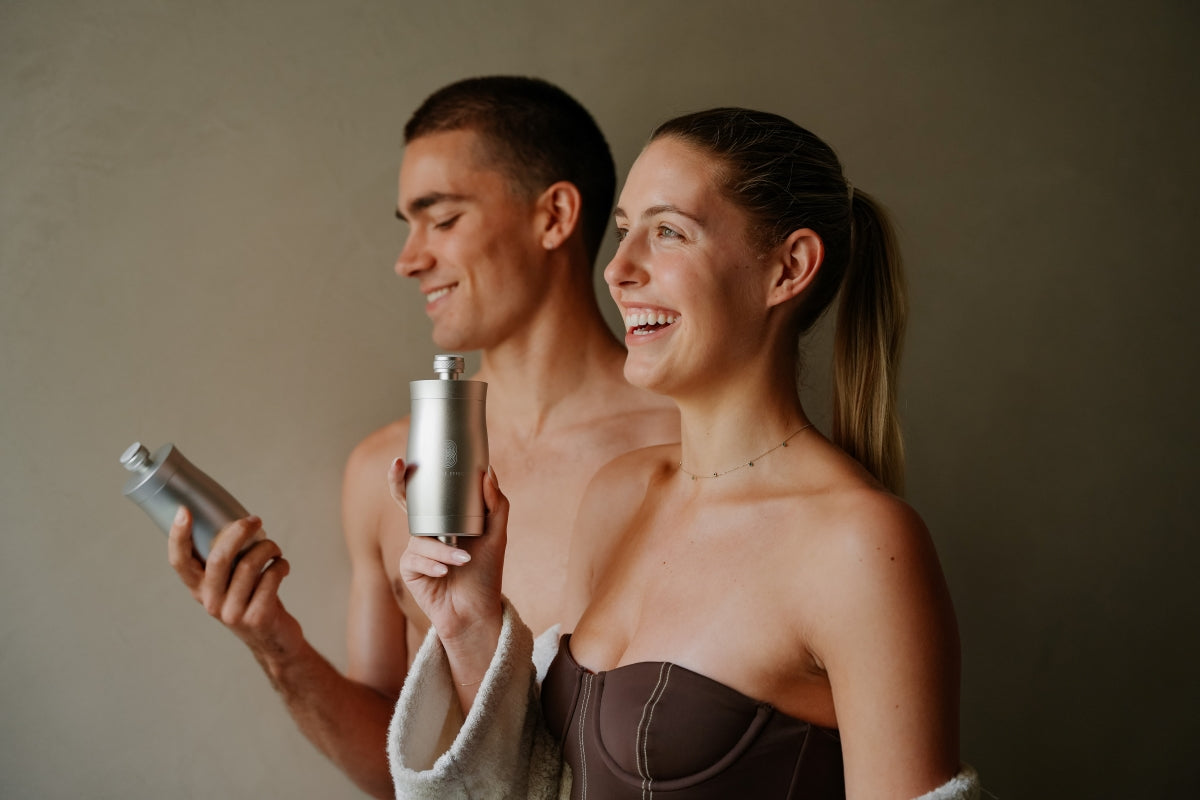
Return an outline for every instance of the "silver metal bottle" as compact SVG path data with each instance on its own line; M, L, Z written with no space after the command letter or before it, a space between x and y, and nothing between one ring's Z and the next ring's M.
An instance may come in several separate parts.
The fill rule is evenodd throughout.
M228 491L186 459L172 443L165 444L151 456L147 448L139 442L135 442L121 455L120 462L132 473L124 487L125 496L142 508L164 533L168 533L179 507L184 504L191 511L194 548L202 559L207 560L216 534L229 523L248 516L248 512ZM265 536L261 528L243 550Z
M460 379L465 360L459 355L436 355L433 362L438 379L410 381L411 418L406 457L410 471L406 484L406 493L410 534L435 537L453 545L458 535L477 536L484 532L485 510L482 494L482 477L489 465L485 407L487 386L485 382Z

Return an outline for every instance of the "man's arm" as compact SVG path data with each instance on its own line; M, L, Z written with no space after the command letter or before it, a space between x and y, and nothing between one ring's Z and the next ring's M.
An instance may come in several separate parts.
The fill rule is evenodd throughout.
M386 755L386 733L407 666L403 616L388 592L392 615L387 615L380 601L380 575L383 571L379 549L363 543L379 535L369 522L380 517L361 502L359 487L369 483L370 462L352 455L347 467L343 492L345 532L354 569L351 592L351 677L343 676L308 643L297 620L283 607L277 589L290 568L275 543L267 539L254 545L233 568L234 557L262 524L255 518L235 522L218 535L206 566L192 554L191 521L185 512L170 531L169 552L171 564L198 601L246 644L270 680L303 734L363 790L380 799L394 796ZM385 468L374 477L382 497L389 501ZM360 607L377 609L379 613L355 610ZM360 492L368 497L369 485Z
M385 563L384 536L390 536L399 543L395 551L397 560L407 538L407 521L391 497L387 483L388 469L395 457L404 453L407 424L406 420L397 425L382 429L366 439L352 453L346 467L342 497L343 529L352 569L347 625L348 676L394 699L399 695L408 667L407 621L399 606Z

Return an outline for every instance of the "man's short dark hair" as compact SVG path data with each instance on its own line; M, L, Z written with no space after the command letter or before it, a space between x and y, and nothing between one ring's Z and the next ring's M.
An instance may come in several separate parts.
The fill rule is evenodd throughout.
M491 164L511 178L523 194L534 197L556 181L568 181L576 186L582 198L581 225L583 240L589 260L594 261L609 223L615 190L615 166L606 140L588 111L565 91L541 79L511 76L490 76L462 80L434 92L414 113L403 130L406 143L432 133L470 129L482 137Z

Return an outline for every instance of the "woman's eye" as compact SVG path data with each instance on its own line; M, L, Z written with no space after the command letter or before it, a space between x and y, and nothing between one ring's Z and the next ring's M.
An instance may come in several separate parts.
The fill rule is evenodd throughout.
M623 228L616 228L616 239L618 243L623 241L628 235L628 230Z
M451 228L459 218L462 215L455 215L440 222L434 224L435 229L444 230Z
M659 225L658 228L659 234L662 238L673 239L677 239L682 238L681 234L668 226L664 225Z

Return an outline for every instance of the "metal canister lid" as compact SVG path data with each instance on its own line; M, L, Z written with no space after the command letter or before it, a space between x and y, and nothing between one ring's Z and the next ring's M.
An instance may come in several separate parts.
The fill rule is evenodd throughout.
M151 456L147 456L148 450L139 442L135 442L121 456L121 462L131 474L122 491L139 501L158 492L171 478L178 469L178 458L172 458L175 446L171 443L166 443Z
M465 360L462 356L454 354L439 354L434 357L433 368L441 380L457 380L465 368Z

